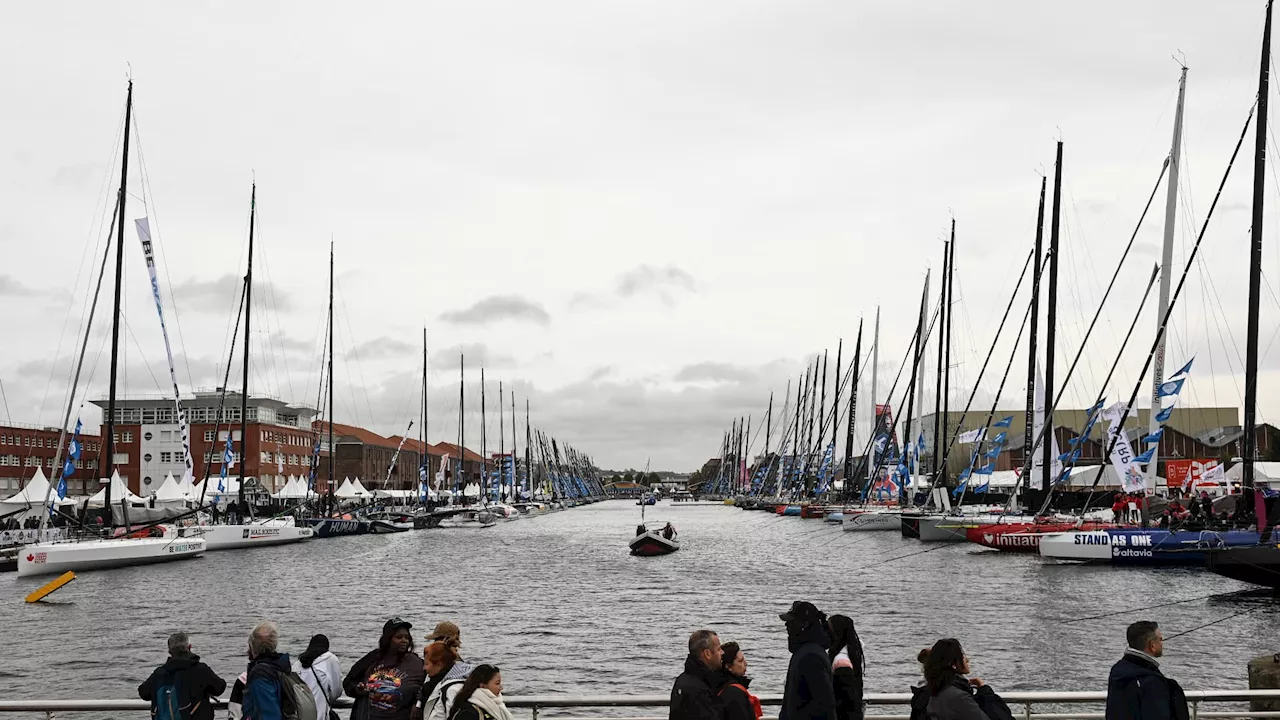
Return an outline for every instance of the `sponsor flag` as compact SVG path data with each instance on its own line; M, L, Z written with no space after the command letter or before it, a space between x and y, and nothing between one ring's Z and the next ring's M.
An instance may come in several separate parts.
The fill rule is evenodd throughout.
M1186 375L1191 371L1192 365L1194 361L1194 357L1186 363L1183 367L1176 372L1169 377L1174 378Z
M1010 428L1013 420L1013 416L1006 416L1006 417L994 423L993 427L1002 428Z
M1181 379L1168 381L1161 384L1157 390L1157 395L1161 398L1176 395L1179 393L1185 381L1185 377Z

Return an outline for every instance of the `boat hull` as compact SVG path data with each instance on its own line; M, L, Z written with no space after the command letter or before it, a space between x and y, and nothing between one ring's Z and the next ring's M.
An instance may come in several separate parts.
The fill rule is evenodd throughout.
M1195 566L1206 564L1206 549L1223 547L1244 547L1258 544L1259 534L1255 531L1236 530L1230 531L1181 531L1129 529L1110 529L1048 534L1041 539L1040 552L1042 557L1057 560L1102 563L1124 566Z
M1047 534L1077 531L1086 531L1104 529L1100 523L1086 523L1082 525L1071 522L1047 522L1045 523L1008 523L971 527L966 530L966 537L971 542L985 547L1007 552L1035 553L1039 551L1041 539Z
M191 559L206 551L206 541L200 538L158 538L95 540L79 542L40 543L27 546L19 556L17 571L19 576L27 576L61 574L70 571L80 572Z
M366 520L323 518L307 518L304 522L314 530L314 537L321 538L369 534L371 530L371 523Z
M414 529L414 522L401 522L381 519L371 520L369 532L373 534L386 534L404 532Z
M1273 544L1248 547L1223 548L1206 550L1204 554L1206 567L1216 574L1250 584L1280 589L1280 547Z
M252 523L250 524L216 525L201 525L185 527L179 530L183 537L203 539L206 543L206 551L214 551L288 544L310 539L316 534L312 527L300 527L295 525L271 523Z
M842 524L842 530L851 532L890 531L900 528L901 523L901 514L896 512L876 511L867 511L854 514L847 514Z
M629 543L631 555L642 556L654 556L670 554L680 549L680 544L678 540L665 538L659 532L651 531L635 537Z

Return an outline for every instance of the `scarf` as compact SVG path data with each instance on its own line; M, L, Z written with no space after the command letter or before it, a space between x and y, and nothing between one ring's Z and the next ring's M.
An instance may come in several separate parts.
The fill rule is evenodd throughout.
M469 699L472 704L496 720L513 720L512 716L502 700L486 688L481 687L476 689Z

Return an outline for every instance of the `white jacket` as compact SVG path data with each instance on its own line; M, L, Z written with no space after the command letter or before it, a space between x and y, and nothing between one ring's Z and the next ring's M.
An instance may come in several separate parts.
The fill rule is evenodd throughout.
M337 658L330 652L325 652L315 659L310 668L303 668L297 659L292 660L292 669L308 686L315 700L318 720L327 720L333 702L343 695L341 669Z
M458 660L436 687L424 706L423 720L447 720L449 712L454 706L454 701L462 685L472 669L472 665Z

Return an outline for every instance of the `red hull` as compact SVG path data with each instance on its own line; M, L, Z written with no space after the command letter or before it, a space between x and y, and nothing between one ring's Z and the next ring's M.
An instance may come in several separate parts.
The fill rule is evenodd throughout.
M641 556L655 556L673 553L679 549L680 545L678 540L669 540L654 532L650 532L634 538L629 544L632 555Z
M826 506L814 505L809 505L802 507L800 517L804 519L824 519L828 512Z
M1041 537L1045 534L1078 530L1097 530L1116 526L1112 523L1088 522L1081 524L1073 522L1042 522L1038 523L1014 523L992 524L966 529L966 536L969 541L982 546L1007 552L1017 552L1034 553L1038 552Z

